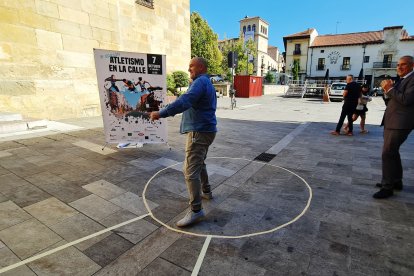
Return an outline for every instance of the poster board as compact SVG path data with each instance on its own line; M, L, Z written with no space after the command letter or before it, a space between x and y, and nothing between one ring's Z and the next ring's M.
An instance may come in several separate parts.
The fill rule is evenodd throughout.
M94 54L98 85L106 143L136 143L140 144L157 143L167 143L167 123L166 118L151 122L149 118L149 113L153 111L157 111L164 107L166 102L166 59L165 55L126 52L98 49L94 49Z

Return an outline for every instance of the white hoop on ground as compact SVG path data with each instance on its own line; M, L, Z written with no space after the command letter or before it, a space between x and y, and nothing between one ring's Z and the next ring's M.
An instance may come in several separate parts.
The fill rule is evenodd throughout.
M154 178L163 171L182 163L181 161L177 163L160 170L151 177L146 184L142 193L143 202L148 212L152 219L153 219L168 229L180 233L194 236L203 237L219 238L228 239L233 239L251 237L271 233L276 231L289 225L293 223L303 216L309 208L312 197L312 189L308 183L301 177L295 173L285 168L279 166L253 160L243 158L221 157L210 157L209 159L226 159L241 160L263 164L279 168L288 172L294 175L300 179L307 186L309 193L309 197L307 203L301 213L294 218L290 221L271 229L264 231L241 235L221 235L203 234L186 231L175 228L168 225L155 217L150 208L147 202L145 194L149 185Z

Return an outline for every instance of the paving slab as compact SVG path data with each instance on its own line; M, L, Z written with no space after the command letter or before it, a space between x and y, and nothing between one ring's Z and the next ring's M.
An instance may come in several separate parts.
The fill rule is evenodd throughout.
M53 231L59 235L68 242L71 242L82 238L100 231L104 229L102 225L84 215L79 213L69 217L62 221L51 226L50 227ZM82 251L86 250L88 248L103 239L112 233L107 232L82 242L75 245L75 247Z
M20 262L20 260L6 245L1 242L0 243L0 268L15 264L15 263ZM9 276L14 275L31 276L35 276L36 274L32 271L25 265L24 265L9 271L2 273L2 275L7 275Z
M95 220L102 219L120 210L122 208L118 206L93 194L85 197L77 200L68 204L80 212Z
M207 217L199 224L180 230L207 234L240 234L267 230L288 222L302 211L309 197L307 187L299 178L277 166L281 166L303 178L312 187L312 200L306 213L295 222L277 231L263 235L238 239L212 238L201 266L200 275L414 275L413 259L414 209L414 158L411 153L414 146L414 136L410 136L400 149L404 168L404 189L388 200L374 200L371 195L377 190L374 186L381 178L382 128L378 127L385 106L380 98L372 100L367 118L368 135L356 133L353 137L328 135L336 124L342 105L338 103L323 103L317 99L290 99L274 96L264 96L250 99L238 98L239 109L228 109L228 99L218 99L218 134L210 150L206 161L213 192L213 200L202 200ZM0 143L0 206L7 207L1 211L0 254L6 252L6 259L17 262L21 255L33 255L81 238L132 219L146 212L142 204L142 192L149 179L159 170L184 159L185 136L179 134L180 116L168 119L169 147L162 145L146 145L138 149L117 149L111 144L102 152L104 141L101 117L74 120L68 123L84 127L79 131L49 133L45 136L16 137ZM31 263L13 271L47 275L55 269L61 274L79 274L82 268L85 275L191 275L206 238L172 232L148 216L71 247L71 253L54 253L43 263ZM152 213L171 228L188 211L188 198L182 173L182 165L161 172L151 183L146 192L147 199L154 203ZM47 242L42 246L26 248L18 242L27 239L29 229L42 231ZM264 152L272 152L277 155L268 163L251 161ZM57 235L58 241L47 239L46 233ZM37 222L35 227L28 227L31 221Z
M85 190L87 190L92 193L103 198L104 199L109 200L125 193L127 192L123 189L111 183L104 180L99 180L92 183L82 186Z
M30 219L33 217L30 215L17 205L11 201L6 201L1 203L0 204L0 230L2 230Z
M100 269L101 267L77 249L72 247L69 247L54 254L44 257L33 262L28 265L37 275L77 275L81 276L86 275L92 275Z
M51 226L65 220L65 219L75 215L79 213L79 212L62 202L55 198L50 198L31 205L24 208L24 210L47 226Z
M134 244L136 244L153 232L159 228L152 223L142 219L118 228L114 229L113 232L119 235ZM136 217L136 215L126 210L121 210L106 218L100 221L100 223L107 227L114 226L134 218Z
M10 227L0 231L0 240L5 244L21 259L25 259L35 254L53 244L63 239L37 220L33 218L34 219L27 220L19 224Z

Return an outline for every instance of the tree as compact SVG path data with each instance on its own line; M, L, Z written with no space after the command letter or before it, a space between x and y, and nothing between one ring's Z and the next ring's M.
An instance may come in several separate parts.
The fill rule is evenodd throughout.
M298 80L299 78L300 65L300 61L296 59L295 59L293 63L292 74L293 74L293 78L294 80Z
M208 74L222 74L223 72L220 66L223 58L221 53L218 47L218 37L209 26L206 20L204 20L198 13L194 12L190 16L191 30L191 57L202 57L206 59L208 63Z
M174 78L172 74L167 74L167 91L170 92L175 95L176 93L176 84Z
M228 61L227 56L228 52L233 51L237 52L238 58L238 65L235 69L235 73L238 74L253 74L253 67L255 66L250 63L248 65L248 55L252 55L254 59L257 59L257 50L256 43L251 40L247 41L245 45L244 44L242 36L237 39L229 40L223 45L222 52L223 56L223 60L221 64L223 72L225 72L229 79L231 78L231 69L228 68Z
M173 80L174 78L175 86L176 88L180 88L180 92L181 91L181 87L187 87L189 84L189 76L186 72L182 71L176 71L172 73Z
M268 83L274 83L275 81L275 75L269 71L268 71L266 75L265 76L265 81Z

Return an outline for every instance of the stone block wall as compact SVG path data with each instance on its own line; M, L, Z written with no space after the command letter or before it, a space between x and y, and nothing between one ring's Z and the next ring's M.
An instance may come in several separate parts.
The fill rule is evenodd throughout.
M154 0L154 9L137 4L131 0L0 0L0 74L0 112L16 112L28 117L53 120L101 115L93 53L93 48L97 48L124 51L163 54L167 55L167 72L179 70L186 71L191 54L190 43L190 0Z

